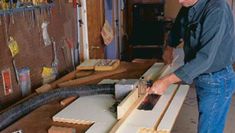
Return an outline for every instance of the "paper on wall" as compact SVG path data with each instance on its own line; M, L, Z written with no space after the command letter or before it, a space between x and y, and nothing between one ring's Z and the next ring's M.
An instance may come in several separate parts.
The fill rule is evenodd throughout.
M8 46L11 52L12 56L13 57L19 53L19 48L18 44L14 39L13 37L10 37L10 39L8 43Z
M108 45L111 43L114 37L113 30L108 21L106 20L105 19L105 23L102 29L101 34L105 44Z

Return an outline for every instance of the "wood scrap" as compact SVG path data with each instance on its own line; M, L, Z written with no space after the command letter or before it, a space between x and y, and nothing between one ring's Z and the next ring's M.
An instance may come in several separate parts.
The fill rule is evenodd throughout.
M69 97L61 101L60 104L63 106L65 106L71 103L72 102L76 99L78 98L75 96L71 96L73 97Z
M35 90L38 94L47 92L48 91L52 89L51 85L49 84L45 84Z
M74 128L62 127L52 126L48 129L48 133L76 133L76 129Z

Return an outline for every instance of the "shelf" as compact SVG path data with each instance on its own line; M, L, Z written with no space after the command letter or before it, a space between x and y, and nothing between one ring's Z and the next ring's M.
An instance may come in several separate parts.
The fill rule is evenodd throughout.
M28 11L32 11L36 9L48 9L49 7L49 9L53 7L55 4L53 3L49 3L51 4L44 4L36 6L22 7L12 9L4 10L0 10L0 15L9 14L13 14L14 13Z

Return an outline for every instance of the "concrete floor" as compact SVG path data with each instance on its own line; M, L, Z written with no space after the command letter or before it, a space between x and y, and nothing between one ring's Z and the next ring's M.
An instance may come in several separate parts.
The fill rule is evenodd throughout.
M195 90L194 88L190 88L190 89L186 98L179 114L176 120L172 133L196 133L197 131L198 116L197 107L196 95ZM235 133L235 94L233 97L232 103L230 107L229 116L228 114L226 126L224 132L225 133Z

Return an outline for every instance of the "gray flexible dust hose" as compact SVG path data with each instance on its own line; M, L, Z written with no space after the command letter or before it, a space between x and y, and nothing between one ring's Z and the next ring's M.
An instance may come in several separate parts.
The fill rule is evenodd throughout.
M102 84L104 85L92 85L76 87L63 88L57 89L41 94L29 99L24 102L19 104L5 112L1 114L0 115L0 131L1 131L8 126L17 120L40 106L50 102L56 100L72 96L85 96L101 94L114 94L114 85L106 84Z

